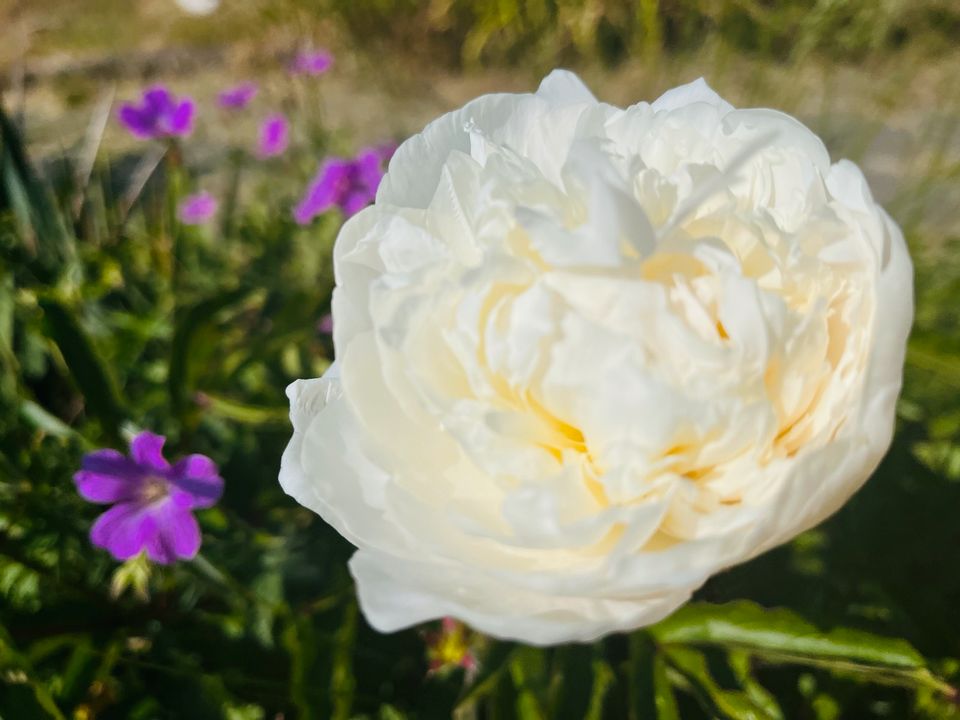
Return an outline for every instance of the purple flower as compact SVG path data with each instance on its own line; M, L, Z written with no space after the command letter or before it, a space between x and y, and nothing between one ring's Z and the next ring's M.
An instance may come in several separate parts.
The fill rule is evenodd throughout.
M333 64L333 56L329 51L321 50L310 52L301 52L296 56L290 66L290 72L293 74L301 74L317 76L324 74Z
M377 189L383 176L383 166L396 149L392 144L363 149L354 159L331 158L324 162L315 178L310 183L304 196L294 210L294 219L298 224L307 225L316 217L336 205L349 218L374 200Z
M193 101L187 97L179 99L172 95L165 87L158 85L144 91L139 105L134 103L125 103L120 108L118 118L131 134L140 139L148 139L189 135L193 128L195 109Z
M258 86L252 82L246 82L221 92L218 96L219 105L224 108L233 109L244 109L254 98L258 92Z
M186 197L179 203L177 215L181 223L189 225L198 225L210 220L217 211L218 203L215 197L208 192L203 191Z
M258 145L258 155L263 158L281 155L287 148L289 143L289 126L285 117L281 114L275 114L270 116L261 124Z
M129 458L111 448L90 452L83 458L81 470L73 476L80 495L90 502L114 505L96 520L90 531L92 545L106 549L118 560L126 560L144 551L155 563L168 564L180 559L193 559L201 544L200 528L191 510L214 506L223 492L223 481L214 462L204 455L192 454L171 465L164 458L162 453L165 437L144 431L132 439Z

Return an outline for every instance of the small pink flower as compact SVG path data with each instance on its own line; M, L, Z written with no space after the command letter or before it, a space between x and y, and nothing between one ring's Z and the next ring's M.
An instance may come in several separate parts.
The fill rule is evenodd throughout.
M468 679L474 677L479 669L478 661L471 647L472 642L475 638L466 626L451 617L443 617L441 623L439 631L428 631L424 634L429 674L433 674L445 672L457 667L463 668L466 673Z
M317 324L317 330L322 334L329 335L333 333L333 319L331 314L323 315Z
M216 212L218 207L218 201L209 193L204 191L183 198L178 207L178 218L183 224L192 225L202 224L210 220Z
M262 124L260 130L258 148L258 155L263 158L279 156L287 149L289 142L289 126L285 117L280 113L269 116Z
M289 68L291 73L294 74L318 76L323 74L333 65L333 56L328 50L321 50L316 51L299 53L294 59Z

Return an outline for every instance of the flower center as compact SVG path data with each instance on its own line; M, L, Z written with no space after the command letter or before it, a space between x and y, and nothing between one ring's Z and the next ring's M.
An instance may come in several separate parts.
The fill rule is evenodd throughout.
M169 494L168 484L164 479L156 476L148 476L144 482L141 491L141 499L146 503L152 503L164 498Z

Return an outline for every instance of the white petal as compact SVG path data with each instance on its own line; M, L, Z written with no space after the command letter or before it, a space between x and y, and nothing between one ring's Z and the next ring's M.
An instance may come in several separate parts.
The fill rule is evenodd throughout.
M653 109L657 111L669 111L679 109L695 103L704 103L712 106L725 113L733 110L733 106L728 103L709 87L705 80L701 77L696 80L669 90L652 103Z
M543 79L536 93L540 97L548 101L551 105L558 106L583 103L588 104L595 104L597 100L576 74L566 70L556 69Z

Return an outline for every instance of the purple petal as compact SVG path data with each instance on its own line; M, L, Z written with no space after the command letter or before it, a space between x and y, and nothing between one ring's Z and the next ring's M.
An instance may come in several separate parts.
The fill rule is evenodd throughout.
M368 205L372 201L372 196L368 191L362 190L353 190L346 195L342 200L340 204L343 212L347 217L350 217L358 212Z
M390 160L398 148L397 143L390 141L378 145L374 148L374 152L376 152L380 158L382 164L384 165L388 164Z
M383 177L380 156L374 151L369 151L359 156L356 163L356 171L358 184L369 193L371 201L373 199Z
M211 219L216 212L218 207L218 202L209 192L201 192L196 194L185 197L178 206L178 218L182 223L190 225L196 225L204 223Z
M194 111L195 106L191 99L187 98L179 103L172 111L169 116L167 131L172 135L182 136L189 135L192 130Z
M190 508L204 508L213 506L222 496L224 482L218 471L217 465L208 457L198 454L193 454L182 459L175 464L171 473L171 481L175 487L187 494Z
M125 560L137 555L157 532L157 525L148 510L134 503L121 503L111 508L99 516L90 530L90 540L93 545L106 549L118 560Z
M127 478L81 470L74 474L73 478L79 493L85 499L94 503L114 503L126 501L134 497L139 486L138 482Z
M286 118L280 114L274 114L267 118L261 126L260 131L258 149L258 155L265 158L280 155L287 149L289 140L289 127Z
M148 554L154 561L166 564L179 559L191 559L195 557L201 545L201 535L199 525L190 510L180 508L172 503L167 503L158 509L156 516L159 530L155 539L147 547Z
M153 128L138 108L130 104L125 104L119 109L118 118L121 123L132 134L139 139L148 139L154 136Z
M142 97L145 109L151 109L157 112L162 112L170 107L172 103L172 96L168 89L162 85L156 85L145 90Z
M304 52L297 55L291 65L290 70L293 74L297 74L320 75L326 72L331 66L333 62L333 56L326 49L314 52Z
M251 102L258 92L258 87L255 83L247 82L219 93L218 100L221 107L232 109L241 109L247 106Z
M169 468L169 464L165 459L162 452L165 441L165 437L144 430L132 439L130 449L133 460L140 465L153 470L163 471Z
M338 158L331 158L322 165L318 173L308 186L307 190L303 198L294 210L294 217L297 223L303 225L309 224L313 218L329 209L340 202L343 194L349 188L352 171L352 162Z
M115 477L126 481L135 482L142 478L143 470L137 463L113 449L104 449L91 452L84 456L81 463L81 470L100 475Z

